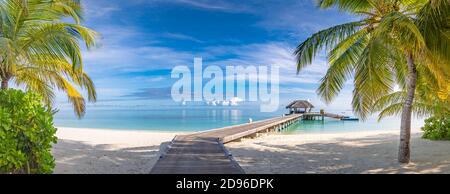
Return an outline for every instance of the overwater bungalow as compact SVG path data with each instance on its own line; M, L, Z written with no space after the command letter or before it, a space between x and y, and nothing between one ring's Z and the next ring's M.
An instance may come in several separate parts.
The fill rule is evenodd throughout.
M304 100L297 100L292 102L285 108L290 110L288 115L297 114L302 114L303 121L304 120L320 120L324 121L325 117L337 119L344 121L359 121L359 118L355 118L343 115L336 114L325 112L325 110L320 110L320 112L312 112L312 109L316 107L308 101Z
M312 105L309 101L303 100L297 100L292 102L285 108L288 109L289 109L290 114L298 114L309 113L311 112L313 108L315 108L313 104Z

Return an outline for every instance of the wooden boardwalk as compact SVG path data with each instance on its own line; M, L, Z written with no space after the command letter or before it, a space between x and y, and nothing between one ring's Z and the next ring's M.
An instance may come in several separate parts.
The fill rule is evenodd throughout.
M175 137L174 139L152 169L151 174L245 174L243 170L224 146L224 144L241 139L245 137L256 136L260 133L263 133L282 130L302 117L302 115L289 115L291 116L280 117L252 123L228 127L207 131L180 136Z

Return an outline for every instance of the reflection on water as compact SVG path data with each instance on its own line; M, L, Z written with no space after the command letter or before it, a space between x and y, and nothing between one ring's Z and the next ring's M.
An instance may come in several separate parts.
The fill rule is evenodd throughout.
M242 111L240 110L230 110L230 113L231 117L230 115L231 120L235 121L236 122L240 120L241 117L242 119Z

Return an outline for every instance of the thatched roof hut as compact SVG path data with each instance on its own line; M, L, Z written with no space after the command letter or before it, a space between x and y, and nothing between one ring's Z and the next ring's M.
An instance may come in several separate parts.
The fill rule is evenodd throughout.
M297 100L293 102L292 102L288 105L287 105L286 109L289 109L291 114L298 113L302 113L311 112L312 109L315 108L313 104L312 105L309 101L303 100Z

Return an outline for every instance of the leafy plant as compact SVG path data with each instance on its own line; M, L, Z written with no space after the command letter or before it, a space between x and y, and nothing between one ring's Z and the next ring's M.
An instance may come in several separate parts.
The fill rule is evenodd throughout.
M52 144L57 142L56 134L56 128L53 127L53 111L49 108L42 105L42 97L30 92L25 93L19 90L8 89L10 90L0 90L0 174L4 173L23 174L45 174L52 173L55 165L54 159L51 153Z
M422 129L424 132L423 138L433 140L450 140L450 115L446 116L438 117L432 117L426 120L425 121L425 125Z

